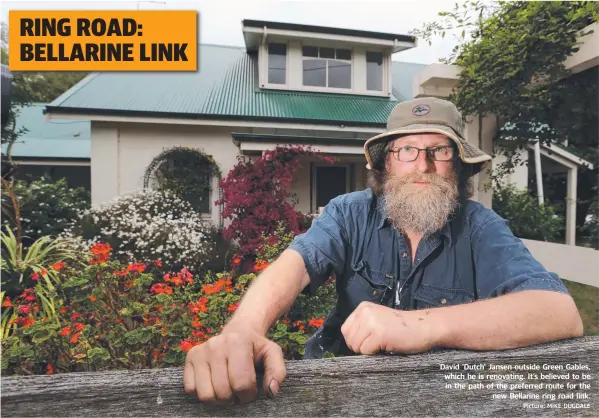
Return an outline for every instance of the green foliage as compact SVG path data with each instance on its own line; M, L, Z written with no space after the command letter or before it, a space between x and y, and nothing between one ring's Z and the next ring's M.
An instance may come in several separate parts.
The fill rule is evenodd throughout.
M42 236L56 236L62 233L72 221L76 219L79 212L90 207L90 194L85 188L70 188L64 178L56 181L44 177L36 181L28 182L21 180L16 180L11 187L19 204L20 214L20 222L25 245L36 240ZM9 194L3 189L2 193L3 225L15 229L16 225L14 217L14 212Z
M537 199L529 194L526 190L519 191L512 185L502 187L498 186L494 187L493 200L493 208L500 216L509 221L509 226L514 235L520 238L526 239L557 242L562 228L564 220L555 214L553 207L547 204L539 205Z
M30 280L33 273L41 274L43 272L48 272L42 277L50 289L59 282L56 272L50 267L59 261L78 260L78 254L68 239L55 239L47 236L39 238L25 251L14 234L10 229L5 229L1 234L2 249L1 254L2 282L3 287L10 295L34 284Z
M10 103L9 119L7 124L2 129L1 136L3 145L8 144L6 154L9 165L11 161L12 144L22 135L27 132L26 128L16 129L15 122L18 116L19 108L34 102L48 103L55 99L85 77L89 73L79 72L12 72L13 79ZM8 40L8 26L3 22L0 29L0 54L1 64L9 65Z
M548 2L500 1L466 1L455 5L452 11L440 13L438 21L426 24L411 33L431 43L434 37L459 32L459 43L445 63L458 65L461 69L458 82L450 98L465 115L495 115L499 128L495 139L495 146L505 147L507 162L496 169L508 173L517 165L517 149L524 149L528 141L538 139L544 144L567 140L571 151L580 153L595 166L594 170L582 169L579 178L579 203L582 210L578 211L579 225L585 217L592 201L596 200L599 156L598 147L598 134L597 67L574 75L565 68L565 60L579 50L581 44L589 38L583 29L592 23L599 21L599 3L586 1L552 1Z
M216 162L212 157L197 149L177 146L165 150L155 157L145 171L144 180L144 188L151 187L170 192L192 204L196 209L204 212L208 212L210 203L208 199L210 195L212 177L221 178L221 173Z
M334 280L332 276L324 285L320 287L314 296L300 294L286 314L276 322L269 332L268 336L283 348L287 359L301 359L304 353L305 343L312 333L321 326L326 316L334 306L337 298ZM287 249L294 239L294 232L286 232L285 226L280 225L272 236L264 238L265 242L259 251L255 269L261 270L274 261Z

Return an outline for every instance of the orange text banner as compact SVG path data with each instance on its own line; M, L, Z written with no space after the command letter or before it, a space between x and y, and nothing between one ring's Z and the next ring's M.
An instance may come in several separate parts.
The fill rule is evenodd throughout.
M198 67L197 43L198 20L196 11L146 11L15 11L9 11L9 70L17 71L196 71Z

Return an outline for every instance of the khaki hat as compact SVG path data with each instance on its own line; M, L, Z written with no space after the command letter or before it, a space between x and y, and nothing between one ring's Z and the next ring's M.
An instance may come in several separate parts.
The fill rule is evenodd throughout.
M445 135L455 142L459 151L459 156L464 163L471 165L471 175L478 174L492 157L476 147L468 143L464 134L464 124L461 114L453 103L446 100L430 97L425 97L403 102L397 105L392 111L388 118L386 131L367 140L364 145L365 154L368 164L367 169L376 168L379 163L385 159L385 151L387 143L391 140L400 135L424 133L437 133Z

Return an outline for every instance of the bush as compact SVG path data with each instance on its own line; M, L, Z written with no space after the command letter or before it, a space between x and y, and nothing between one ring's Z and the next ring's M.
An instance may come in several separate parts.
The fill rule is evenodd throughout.
M493 195L493 208L498 215L509 221L509 226L514 235L520 238L527 239L555 242L559 239L561 231L563 227L564 220L556 214L554 208L548 204L539 205L537 199L529 194L526 190L519 191L512 185L495 187Z
M54 181L48 178L41 178L40 180L29 182L17 180L13 183L12 188L19 205L21 226L25 247L43 236L56 236L63 232L73 220L77 219L77 214L90 207L90 194L85 188L69 188L65 179ZM6 191L3 187L2 196L3 219L2 224L15 230L14 209Z
M98 243L91 247L88 264L83 269L68 262L54 265L51 270L61 278L55 289L55 299L61 302L56 307L56 316L50 319L42 309L43 299L34 289L27 289L16 298L3 298L2 374L48 374L70 372L169 367L183 365L187 351L220 332L237 307L248 286L256 276L252 273L233 278L229 273L209 274L202 279L185 269L175 272L165 272L160 262L136 262L127 264L111 259L112 249L108 244ZM320 325L322 319L314 318L307 320L283 318L269 330L269 336L283 347L287 358L296 358L299 352L303 352L306 336Z
M135 193L120 196L109 202L92 208L82 213L76 223L68 230L67 235L81 237L87 249L96 242L105 242L115 249L115 257L124 262L131 262L135 260L161 260L168 268L179 269L184 266L195 272L199 271L207 260L208 255L214 252L214 246L209 237L215 233L212 225L202 220L200 214L193 209L191 204L175 196L169 192L144 189Z
M210 306L200 299L198 290L200 286L196 278L187 269L163 275L160 262L123 264L109 259L113 249L107 244L99 243L92 246L89 264L83 270L75 269L67 262L58 266L62 281L56 288L56 292L63 304L57 308L57 320L50 320L40 309L41 299L32 289L26 289L16 300L4 299L2 307L13 311L13 316L9 323L17 327L2 339L2 372L8 374L45 373L149 368L183 364L186 349L207 339L212 331L199 323L202 310L198 305Z
M219 184L223 191L223 198L215 203L224 205L222 213L223 218L232 220L230 224L223 232L225 238L237 241L240 247L238 255L251 263L255 260L256 251L262 242L262 237L271 235L279 223L283 224L286 230L296 234L303 231L299 228L310 222L288 201L291 197L288 191L290 187L293 175L300 166L303 157L318 157L332 164L332 159L322 156L308 147L294 146L279 146L275 149L265 151L261 157L255 160L245 160L241 156L238 163Z

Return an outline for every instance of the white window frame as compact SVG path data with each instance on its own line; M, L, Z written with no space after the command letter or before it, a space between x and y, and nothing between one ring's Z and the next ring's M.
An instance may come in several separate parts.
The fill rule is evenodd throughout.
M354 83L353 80L355 68L354 67L354 49L350 47L322 46L314 44L307 44L301 43L300 47L302 76L302 83L301 85L303 89L315 89L318 91L343 92L353 92ZM326 86L308 86L303 83L303 61L313 59L326 60L325 77ZM341 61L342 62L349 63L350 67L350 87L348 88L328 87L329 81L328 77L329 71L329 60ZM345 60L334 58L308 57L303 55L303 46L318 48L319 54L321 48L329 48L334 50L341 49L349 50L351 54L351 60Z
M388 97L392 96L391 81L391 56L382 48L374 47L364 47L342 43L335 43L331 41L314 40L310 41L304 40L296 41L288 39L273 38L268 39L260 45L258 52L258 79L260 88L271 90L281 90L302 92L330 93L377 97ZM304 45L309 46L326 47L340 49L348 49L352 51L351 76L352 89L309 86L303 86L303 56L302 49ZM286 68L286 84L274 84L268 83L268 43L281 43L287 45ZM366 90L366 51L383 52L383 91ZM357 74L357 49L360 49L364 61L360 64L361 70ZM363 89L356 84L356 77L363 78Z
M364 52L366 68L364 76L365 76L365 83L364 83L366 91L371 92L376 92L380 94L384 94L391 90L389 84L390 77L389 75L390 71L389 70L392 64L393 63L389 62L390 57L386 55L384 51L373 48L365 48ZM368 52L374 52L382 54L382 71L381 78L382 76L381 84L382 90L368 90L367 86L368 64L367 56Z
M311 189L311 196L312 204L313 208L310 208L312 213L319 213L319 208L315 205L317 205L317 197L318 177L317 179L318 168L341 167L346 169L346 180L345 178L346 185L346 189L345 193L351 192L351 186L352 173L351 175L352 164L349 163L345 164L341 164L335 163L334 165L323 163L313 163L311 176L312 180Z
M259 54L259 78L260 86L263 87L277 89L290 89L289 85L290 73L289 75L290 61L290 46L288 41L283 40L273 39L262 44ZM285 74L285 84L269 83L268 76L269 69L268 62L269 57L268 46L269 43L286 44L286 58L285 62L286 67Z

